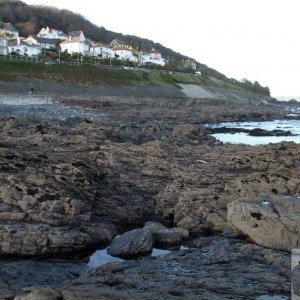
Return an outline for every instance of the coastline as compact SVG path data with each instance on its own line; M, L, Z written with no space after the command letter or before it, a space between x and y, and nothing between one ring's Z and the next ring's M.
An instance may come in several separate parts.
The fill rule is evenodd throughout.
M57 295L61 297L67 295L73 299L101 299L104 295L121 299L196 299L200 297L219 299L231 296L242 300L246 289L252 298L264 295L278 295L287 296L289 292L289 265L290 257L287 252L250 244L247 235L242 235L227 224L227 205L235 200L260 202L263 196L272 201L285 195L295 196L300 194L297 162L300 155L300 144L284 143L254 147L243 145L223 145L206 132L202 125L214 121L268 120L285 116L287 110L281 105L250 104L238 102L233 105L198 103L190 106L169 104L172 99L166 99L166 105L141 104L131 97L121 103L115 98L95 96L54 96L25 94L27 99L54 99L54 104L65 108L98 113L106 116L98 123L84 117L63 120L49 119L44 120L27 114L24 118L1 118L1 178L2 182L0 219L2 223L0 243L2 256L9 255L16 257L25 256L30 258L63 255L72 259L76 253L107 245L113 237L133 228L143 228L145 221L158 221L172 228L184 228L190 235L188 242L190 249L152 258L105 265L87 273L75 272L73 278L65 277L66 283L38 281L37 274L32 274L32 286L22 293L21 289L27 286L26 280L18 285L18 279L12 280L10 286L6 285L8 275L3 273L0 279L0 296L31 295ZM253 272L242 273L245 262L251 265ZM27 267L20 272L25 279L30 265L29 260ZM230 272L230 283L225 280L224 274ZM159 284L162 273L166 284ZM249 281L255 288L247 290ZM180 270L175 269L175 265L180 265ZM264 281L268 276L271 283ZM19 99L22 95L13 95Z

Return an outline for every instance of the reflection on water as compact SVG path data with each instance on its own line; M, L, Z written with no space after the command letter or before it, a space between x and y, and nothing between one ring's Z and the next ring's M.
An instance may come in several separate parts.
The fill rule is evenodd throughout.
M100 266L105 264L124 261L123 259L115 257L112 256L107 253L107 247L106 249L98 250L94 253L90 257L89 263L87 264L89 268L96 268ZM157 256L167 254L173 251L171 250L153 248L151 255L152 256ZM188 249L187 247L183 246L176 250L184 250Z
M121 262L125 260L115 257L112 256L107 253L107 247L106 249L98 250L91 256L88 265L89 268L95 268L102 265L109 263L117 262Z
M262 145L272 143L276 143L285 141L289 141L297 143L300 143L300 120L274 120L276 121L256 122L242 122L222 123L210 125L208 127L217 128L221 127L232 128L244 129L251 130L257 128L263 129L268 131L277 130L290 131L294 136L250 136L246 133L219 133L213 134L214 137L224 143L237 144L246 144L254 146L257 145Z

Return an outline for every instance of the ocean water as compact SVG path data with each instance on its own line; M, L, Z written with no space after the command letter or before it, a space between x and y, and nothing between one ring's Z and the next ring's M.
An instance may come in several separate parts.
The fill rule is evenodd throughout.
M273 120L275 121L255 122L237 122L223 123L213 124L207 125L207 127L218 128L222 127L233 128L246 129L250 130L258 128L271 131L272 130L279 130L290 131L294 136L282 136L278 137L268 136L261 137L249 136L248 133L217 133L213 135L216 139L224 143L235 144L245 144L254 146L259 145L263 145L271 143L277 143L285 141L290 142L300 143L300 120Z

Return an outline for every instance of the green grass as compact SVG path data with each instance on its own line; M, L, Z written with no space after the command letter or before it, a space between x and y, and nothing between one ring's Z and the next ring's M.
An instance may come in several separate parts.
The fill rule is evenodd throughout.
M34 63L22 61L14 61L7 59L0 59L0 79L7 82L16 81L18 77L37 78L49 82L69 83L90 86L99 84L116 85L156 84L164 84L173 86L181 90L179 83L191 84L195 84L203 86L209 86L229 89L242 90L242 88L216 78L204 76L197 76L193 74L183 73L171 73L173 74L158 72L138 72L131 70L100 68L90 65L77 66L63 65L48 65L40 63Z
M129 70L111 70L88 65L79 66L59 65L49 65L38 63L34 63L6 60L0 60L0 80L9 81L14 81L18 77L22 76L32 78L37 78L48 81L59 82L86 84L90 85L103 83L112 85L119 84L130 85L144 82L145 80L143 76Z

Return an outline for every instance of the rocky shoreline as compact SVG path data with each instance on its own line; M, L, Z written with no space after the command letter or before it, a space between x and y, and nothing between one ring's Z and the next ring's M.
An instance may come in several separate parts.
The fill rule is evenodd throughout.
M216 122L284 119L288 111L285 106L259 103L255 106L240 102L228 105L207 104L166 106L122 103L117 104L109 98L99 101L95 99L58 97L50 106L41 106L25 112L21 109L3 107L0 123L0 181L0 252L3 258L0 262L0 299L230 299L257 299L261 296L280 296L290 298L290 249L300 245L300 238L298 199L300 195L300 145L289 142L252 147L245 145L225 145L215 139L203 125ZM134 254L116 254L122 246L111 246L111 254L127 258L148 255L154 245L169 246L186 243L190 248L154 258L150 257L105 265L89 271L84 263L78 265L65 262L38 265L33 259L63 258L74 259L83 254L108 245L115 237L131 230L135 232L121 245ZM64 118L54 118L60 112L66 113ZM39 277L38 268L47 275ZM44 118L35 113L42 109Z

